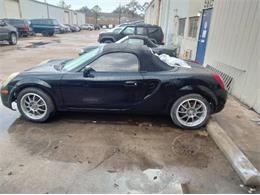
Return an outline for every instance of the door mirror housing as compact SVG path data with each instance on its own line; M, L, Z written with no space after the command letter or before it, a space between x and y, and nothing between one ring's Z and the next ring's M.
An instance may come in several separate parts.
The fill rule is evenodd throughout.
M90 66L86 66L88 67L85 67L83 71L83 75L84 77L88 77L93 78L94 76L90 73L94 71Z

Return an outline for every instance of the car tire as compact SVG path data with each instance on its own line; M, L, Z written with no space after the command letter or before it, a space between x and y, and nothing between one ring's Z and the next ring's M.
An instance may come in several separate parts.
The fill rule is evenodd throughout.
M12 45L16 45L17 43L17 37L16 33L11 33L10 36L9 44Z
M27 120L38 123L46 122L49 118L55 114L55 107L53 102L50 96L40 89L36 88L26 88L21 91L18 95L17 100L17 105L18 109L22 116L24 118Z
M199 94L190 94L183 96L178 99L174 102L170 111L170 115L172 120L174 124L181 128L193 130L198 129L204 126L207 122L210 116L211 112L211 108L209 102Z
M50 35L49 34L48 31L43 31L42 34L42 36L46 37Z

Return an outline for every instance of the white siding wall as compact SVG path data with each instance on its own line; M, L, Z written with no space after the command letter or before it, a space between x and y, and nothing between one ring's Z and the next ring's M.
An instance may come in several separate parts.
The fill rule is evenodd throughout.
M233 87L231 93L249 106L253 108L260 113L260 0L222 0L220 1L215 1L208 42L205 59L205 65L209 64L233 77L234 79Z
M22 17L25 18L29 19L42 18L48 18L47 11L47 6L45 4L34 1L28 0L20 0L20 5L22 13Z
M6 15L4 5L4 0L0 0L0 18L2 18L6 17Z
M57 19L58 21L62 23L79 24L85 24L85 14L71 10L66 10L62 8L56 6L48 5L48 9L47 9L47 5L44 3L33 0L19 0L20 3L21 15L22 18L30 19L43 18L48 18L48 11L49 9L49 17L53 19ZM0 0L0 18L11 17L16 18L20 18L19 8L18 3L18 1L10 0ZM17 5L14 10L13 8L15 6L10 6L17 3ZM10 12L11 9L15 11ZM8 16L7 11L9 11L9 15ZM6 9L6 5L8 5L7 7Z
M64 14L65 16L64 11L64 9L58 7L50 6L49 7L49 14L50 16L48 17L53 18L55 18L58 22L63 23L64 21Z
M162 0L161 2L160 17L159 24L162 28L165 35L165 42L167 46L177 46L180 50L180 56L181 58L186 51L191 50L191 60L195 60L196 56L197 45L200 25L200 20L198 26L197 37L195 38L188 37L189 23L189 17L197 16L198 12L202 12L204 4L204 0ZM145 23L156 24L156 19L158 15L158 10L159 0L154 0L151 4L147 11L146 10ZM178 36L178 24L179 18L186 18L185 29L184 36Z
M159 25L158 24L159 21L158 20L160 16L159 17L160 12L159 14L160 10L159 12L159 4L160 0L155 0L153 1L152 1L150 5L146 11L145 22L149 24ZM161 0L164 1L166 0Z

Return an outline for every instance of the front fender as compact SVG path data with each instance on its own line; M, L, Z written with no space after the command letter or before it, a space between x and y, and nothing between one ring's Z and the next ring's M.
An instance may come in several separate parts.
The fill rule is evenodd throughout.
M11 104L17 97L18 93L24 89L29 87L33 87L41 89L47 93L49 95L50 95L52 99L56 102L54 97L56 97L52 89L53 87L48 83L47 82L40 79L35 78L31 78L29 79L24 79L17 82L13 87L10 92L8 102L11 106Z

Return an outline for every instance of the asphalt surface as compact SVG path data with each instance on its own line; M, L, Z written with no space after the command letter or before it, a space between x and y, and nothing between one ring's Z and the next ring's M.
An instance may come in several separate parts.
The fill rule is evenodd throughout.
M125 115L105 113L59 113L49 123L37 124L28 122L21 118L19 113L10 110L0 105L0 193L171 193L175 192L175 184L186 183L190 193L246 193L240 186L241 182L233 169L204 129L197 131L184 131L177 128L173 125L169 117L161 116ZM97 41L98 32L84 32L60 35L51 38L37 37L19 40L18 46L0 45L0 79L3 79L11 73L24 70L37 64L44 60L52 58L59 58L76 57L80 48Z

